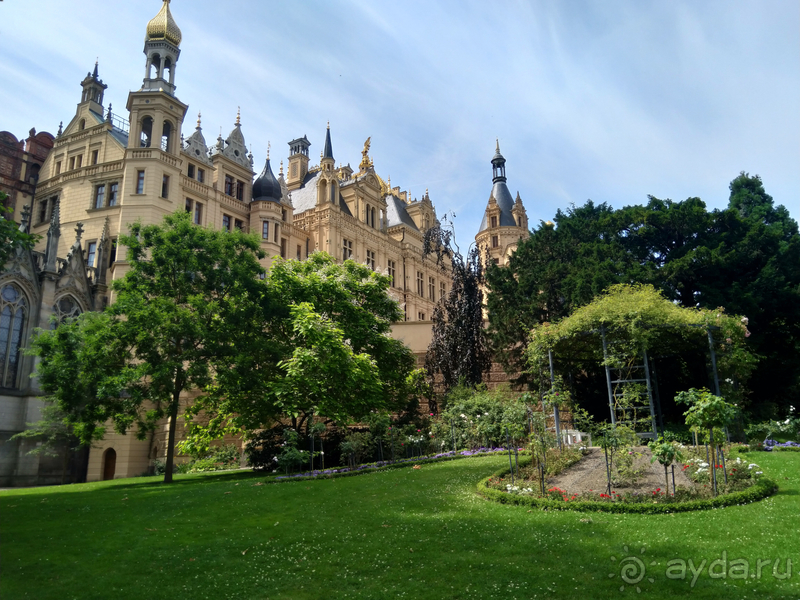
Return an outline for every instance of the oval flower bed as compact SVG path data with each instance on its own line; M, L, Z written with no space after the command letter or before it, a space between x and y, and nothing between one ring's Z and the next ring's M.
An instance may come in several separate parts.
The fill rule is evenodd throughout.
M760 475L755 464L749 464L738 458L731 462L730 485L728 489L737 490L714 497L703 497L706 491L678 488L674 494L660 487L647 492L638 492L592 491L575 494L554 486L546 487L544 496L529 482L514 484L508 483L510 468L505 468L478 482L477 491L483 497L500 503L526 506L547 510L570 510L591 512L644 513L648 514L682 512L745 504L762 499L776 492L777 486L774 481ZM684 469L699 470L699 477L703 476L703 466L689 464ZM745 488L745 480L751 480Z

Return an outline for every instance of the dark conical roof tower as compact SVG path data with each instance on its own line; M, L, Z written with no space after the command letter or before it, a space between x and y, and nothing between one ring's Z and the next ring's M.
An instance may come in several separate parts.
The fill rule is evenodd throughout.
M270 159L268 155L263 171L255 181L252 190L252 197L254 202L261 201L281 202L282 194L281 185L271 170Z
M330 124L328 123L326 134L326 138L323 151L322 159L327 159L334 160L330 132Z

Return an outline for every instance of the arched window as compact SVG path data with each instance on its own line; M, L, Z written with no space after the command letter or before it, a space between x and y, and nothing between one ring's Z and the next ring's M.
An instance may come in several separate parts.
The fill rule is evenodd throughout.
M28 309L27 302L20 289L14 283L9 283L0 288L0 387L11 388L18 388L18 383L20 366L22 357L21 348Z
M173 68L172 67L172 63L169 57L165 57L164 61L164 65L162 77L163 79L171 81L172 77Z
M117 459L116 452L113 448L108 448L103 455L103 480L113 480L115 475L116 457Z
M172 127L170 122L164 120L163 124L161 140L161 149L166 152L169 152L171 149Z
M161 76L161 60L159 55L157 54L152 56L148 77L149 79L153 79L157 78Z
M68 295L59 299L53 307L53 312L57 319L53 324L53 329L68 319L75 318L83 312L80 306L74 298Z
M151 146L151 142L153 123L153 119L149 116L143 118L141 124L141 147L146 148Z

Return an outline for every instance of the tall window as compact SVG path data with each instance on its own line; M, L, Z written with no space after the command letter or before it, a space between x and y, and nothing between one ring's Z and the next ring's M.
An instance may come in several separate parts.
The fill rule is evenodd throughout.
M48 206L48 199L42 199L39 204L38 223L42 223L46 222L47 218Z
M388 269L388 274L391 279L391 286L394 287L397 285L395 280L396 276L396 266L394 261L387 261Z
M73 170L75 167L75 157L70 157L69 160L69 170Z
M492 244L492 247L495 248L499 246L499 240L498 236L494 235L496 236L492 236L491 240Z
M192 179L196 178L195 177L195 165L194 165L190 163L188 166L187 171L187 176Z
M222 221L222 228L227 231L230 231L231 227L231 217L228 215L223 214Z
M61 172L62 161L57 161L55 165L55 175L59 175Z
M110 244L109 261L109 267L116 261L117 247L118 243L116 239L112 239Z
M446 294L446 287L444 282L440 280L439 291L439 296L440 300L444 298Z
M299 243L296 247L296 258L299 262L302 258L302 248L300 244Z
M242 220L236 219L235 218L234 224L235 228L240 231L244 231L244 224Z
M19 370L22 357L21 348L24 331L25 320L27 316L27 303L20 289L14 283L8 283L0 289L0 388L18 388Z
M117 202L118 190L118 183L110 183L109 187L108 202L108 206L111 207L116 206Z
M419 296L424 297L424 276L422 272L417 272L417 292Z
M282 237L281 242L281 249L280 254L283 259L287 258L287 239Z
M497 218L496 216L492 216L491 219L491 227L493 228L497 227Z
M234 196L234 180L232 176L226 174L224 181L224 193L227 195Z
M94 208L97 209L103 208L104 204L105 190L105 186L103 183L102 185L98 185L95 189Z
M92 153L92 157L91 162L92 165L97 165L99 152L98 150L94 150Z
M374 272L375 268L375 252L367 249L366 254L366 260L367 266L369 266Z
M426 320L426 316L424 312L418 312L418 320L420 321L424 321Z
M187 213L192 214L193 210L193 202L190 198L186 198L185 203L185 209Z
M95 258L97 247L97 242L88 242L86 258L86 267L93 267L94 265Z
M170 177L167 175L163 175L162 180L161 198L168 198L169 190L169 185Z
M269 222L267 221L263 221L262 224L262 239L268 241L269 239Z
M435 278L433 277L429 277L428 286L428 292L430 300L435 301Z
M237 180L236 185L236 198L241 201L245 200L244 199L244 194L245 184L243 181Z
M202 224L203 205L199 202L195 202L194 211L194 217L193 222L198 225Z
M143 194L144 192L145 174L145 170L138 170L137 173L136 194Z
M76 158L76 168L79 169L82 167L82 155L78 155Z
M352 253L353 244L351 240L343 239L343 251L342 260L345 261L352 258L353 251Z
M282 209L282 221L286 222L287 220L287 211L284 209Z
M198 168L197 173L197 181L203 183L204 181L204 177L205 173L204 169L200 168Z

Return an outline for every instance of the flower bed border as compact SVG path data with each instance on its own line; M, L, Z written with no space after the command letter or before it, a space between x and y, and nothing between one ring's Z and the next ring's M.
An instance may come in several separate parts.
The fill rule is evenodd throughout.
M321 471L314 475L275 475L268 478L264 483L281 483L299 481L309 481L325 479L332 479L386 471L392 469L408 467L420 464L432 464L449 461L470 458L477 456L494 456L509 452L505 449L480 452L480 451L461 450L456 454L449 453L445 456L407 458L399 459L394 462L370 463L352 469L348 467L340 467L333 469L328 473ZM528 455L529 451L517 451L521 455ZM472 452L469 454L461 454L464 452Z
M531 496L507 493L488 486L489 480L506 476L511 473L509 468L504 468L481 480L477 485L477 493L485 499L503 504L509 504L547 510L568 510L580 512L597 512L639 514L664 514L721 508L728 506L749 504L763 499L772 495L778 491L778 486L773 480L763 477L748 489L708 499L694 500L678 503L653 504L591 501L573 501L565 502Z

